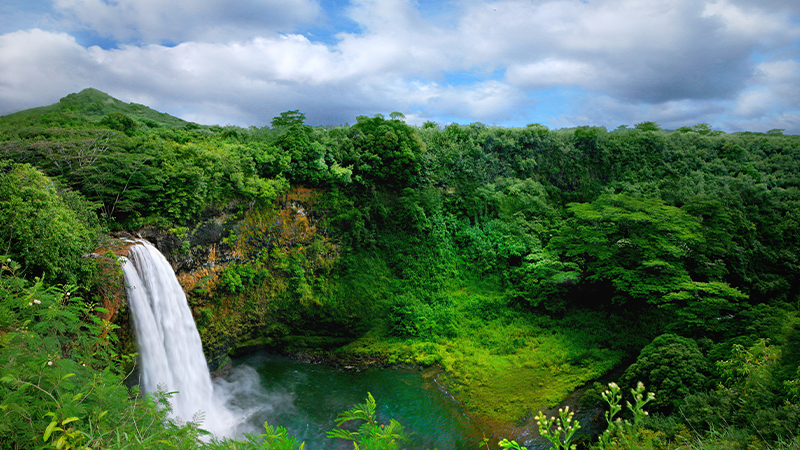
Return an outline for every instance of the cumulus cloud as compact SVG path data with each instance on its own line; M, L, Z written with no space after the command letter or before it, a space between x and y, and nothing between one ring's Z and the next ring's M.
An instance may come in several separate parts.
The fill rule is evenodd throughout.
M524 1L500 1L488 5L477 4L466 13L460 27L464 40L476 54L470 57L476 64L493 62L509 67L509 82L532 86L559 84L556 79L591 90L609 92L618 97L638 101L661 102L687 98L725 98L735 94L753 70L749 55L768 31L753 30L749 23L741 23L733 5L717 4L711 10L695 0L656 0L652 1L618 0L619 1L581 3L562 1L538 3ZM755 20L765 22L771 36L784 41L792 36L787 22L761 13Z
M86 49L77 44L74 38L64 33L53 33L35 29L0 35L0 114L6 114L30 107L43 105L55 102L67 93L80 89L102 78L103 67L94 60Z
M292 31L298 24L315 21L320 15L320 5L314 0L238 0L233 2L220 0L119 0L112 2L101 0L54 0L54 6L57 11L96 33L125 42L160 43L176 43L188 40L202 40L223 41L233 39L249 38L263 33Z
M513 64L508 67L505 78L511 83L518 86L541 88L569 85L585 85L590 83L598 77L595 67L585 62L574 60L561 60L549 58L523 65Z
M800 37L799 8L792 2L772 0L769 4L750 0L610 0L601 2L506 0L447 3L433 16L413 0L351 0L343 10L352 24L324 43L297 31L300 26L330 16L330 5L312 0L223 2L219 0L118 0L55 0L56 10L92 32L117 38L116 48L82 47L68 34L35 30L0 35L0 114L53 101L67 93L92 85L128 101L137 101L197 122L263 125L280 111L301 108L314 124L353 122L356 115L399 110L421 120L443 118L501 124L539 122L548 117L552 126L631 123L654 119L666 127L697 124L765 123L777 118L790 125L798 108L798 55L791 50ZM569 98L556 96L570 88Z
M757 75L751 82L752 86L745 90L737 97L735 106L731 112L731 118L738 121L728 120L728 126L737 129L742 129L746 126L756 126L762 130L777 128L787 129L793 132L800 132L800 123L797 111L800 111L800 92L796 89L800 84L800 63L796 60L775 60L759 64L757 68Z

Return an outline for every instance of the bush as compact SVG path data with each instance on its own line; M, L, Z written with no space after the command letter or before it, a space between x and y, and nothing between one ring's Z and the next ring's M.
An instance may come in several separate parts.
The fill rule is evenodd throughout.
M394 336L405 337L455 337L458 332L455 316L455 310L444 297L426 301L411 293L397 295L389 308L388 323L389 333Z
M672 334L664 334L657 337L649 344L643 348L636 362L627 369L622 378L624 383L632 386L634 382L641 381L655 393L656 399L653 405L662 412L669 412L681 404L684 397L691 393L702 392L707 388L710 368L708 363L700 351L695 341Z
M49 282L75 284L80 280L90 279L94 269L94 261L83 256L92 252L100 230L96 216L91 210L90 205L71 192L60 192L55 182L27 164L22 165L0 162L0 224L0 241L6 243L9 256L22 265L22 269L27 277L46 277Z
M226 292L234 294L240 293L249 287L255 286L263 282L269 275L268 270L255 267L254 265L248 264L231 264L224 269L219 278L219 284Z
M113 325L95 315L107 311L74 295L71 287L46 287L40 279L32 286L16 275L20 265L6 259L0 267L0 373L0 449L40 448L129 448L197 448L199 432L194 424L177 426L169 420L169 405L166 394L156 393L156 398L145 397L136 389L128 391L121 365L131 358L114 352L116 338Z

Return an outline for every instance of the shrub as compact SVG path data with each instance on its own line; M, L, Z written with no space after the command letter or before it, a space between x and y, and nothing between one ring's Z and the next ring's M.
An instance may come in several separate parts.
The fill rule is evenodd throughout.
M46 277L48 281L73 284L90 278L94 270L94 262L82 256L93 251L99 230L95 214L90 210L91 205L69 192L60 192L55 182L27 164L19 165L0 161L0 224L0 241L6 243L8 254L20 264L27 277Z
M680 405L684 397L691 393L704 391L707 387L710 368L705 358L700 351L695 341L672 334L664 334L657 337L649 344L643 348L636 362L627 369L622 377L622 381L630 386L635 380L640 380L652 389L656 396L654 404L661 411L668 412Z

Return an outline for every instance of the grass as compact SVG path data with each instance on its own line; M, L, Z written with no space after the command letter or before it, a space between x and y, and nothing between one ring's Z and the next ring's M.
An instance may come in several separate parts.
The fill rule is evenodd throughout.
M445 371L443 382L471 415L507 424L519 422L535 411L555 406L577 388L603 375L619 364L623 356L621 351L601 348L593 340L589 330L570 328L562 321L509 307L503 294L492 284L472 282L449 288L444 293L455 307L458 330L455 337L397 338L384 336L378 328L341 350L353 354L383 355L390 363L418 365L439 364Z

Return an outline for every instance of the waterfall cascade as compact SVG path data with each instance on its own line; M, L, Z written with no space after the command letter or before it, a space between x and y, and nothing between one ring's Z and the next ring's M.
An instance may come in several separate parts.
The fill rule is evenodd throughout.
M161 386L168 392L178 391L170 400L174 415L185 421L198 420L203 428L219 436L226 435L234 428L234 417L226 408L223 400L214 396L214 388L202 348L202 344L183 290L166 258L154 247L146 241L139 241L129 249L129 257L122 263L128 298L133 316L140 357L141 387L147 392L154 392Z

